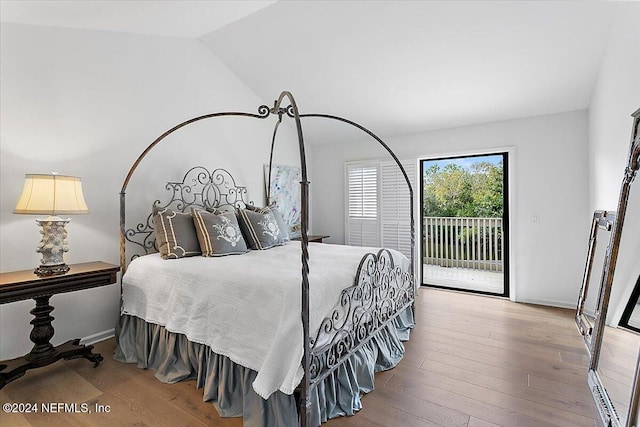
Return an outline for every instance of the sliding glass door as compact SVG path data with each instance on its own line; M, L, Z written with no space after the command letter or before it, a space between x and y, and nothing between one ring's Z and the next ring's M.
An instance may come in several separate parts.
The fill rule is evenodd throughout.
M508 234L509 230L507 185L508 158L507 153L486 154L441 158L425 159L420 162L421 180L421 197L422 285L454 289L494 295L508 296Z
M639 276L636 283L629 300L624 311L621 319L619 323L621 326L634 331L640 333L640 276Z

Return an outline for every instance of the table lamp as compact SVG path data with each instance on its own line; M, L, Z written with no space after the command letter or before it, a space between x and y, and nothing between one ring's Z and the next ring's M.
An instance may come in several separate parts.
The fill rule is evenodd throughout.
M35 251L42 254L41 265L35 269L34 273L40 276L47 276L67 273L70 268L64 261L63 254L68 251L66 225L71 219L58 217L58 215L83 214L89 213L83 194L81 181L80 177L58 175L56 172L49 174L26 174L23 190L13 213L20 214L49 215L47 218L35 220L41 227L42 240Z

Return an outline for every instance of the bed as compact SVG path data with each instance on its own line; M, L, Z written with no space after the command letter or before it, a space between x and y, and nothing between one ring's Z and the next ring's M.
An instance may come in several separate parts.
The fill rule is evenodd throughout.
M386 145L368 130L348 120L326 115L300 115L292 95L284 91L272 109L260 106L257 113L216 113L189 120L169 130L150 145L134 163L125 180L121 194L121 262L123 271L121 301L121 316L116 333L118 344L114 359L154 370L156 378L167 383L196 378L196 386L203 389L203 400L212 402L222 417L242 417L245 426L316 426L334 417L355 414L361 407L361 395L374 389L374 372L393 368L404 354L403 340L407 340L414 325L413 306L416 291L413 270L413 259L391 249L352 247L308 242L308 190L301 123L301 117L329 117L349 123L363 130L384 146L397 159ZM125 201L127 185L145 155L170 133L198 120L229 115L263 118L278 116L272 139L272 154L279 124L286 115L295 119L300 146L302 173L302 220L300 241L293 241L273 235L277 244L264 247L251 241L249 214L268 216L275 212L267 207L260 209L246 201L247 189L237 184L226 169L189 168L181 180L167 182L150 212L127 213ZM231 230L230 222L237 221L246 240L258 247L239 249L235 244L225 256L183 256L170 260L158 247L164 244L157 216L166 212L195 218L196 230L200 230L198 220L223 221L218 228ZM127 216L139 218L136 226L127 228ZM202 234L198 234L202 253L206 251ZM413 201L407 200L411 207L411 224L413 240ZM285 98L290 101L287 107L279 106Z

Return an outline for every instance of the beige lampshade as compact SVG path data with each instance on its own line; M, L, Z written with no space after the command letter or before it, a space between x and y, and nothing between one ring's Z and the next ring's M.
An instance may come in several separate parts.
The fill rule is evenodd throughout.
M15 209L13 213L20 214L34 214L49 215L53 216L61 214L65 215L74 214L85 214L90 212L84 199L81 180L79 177L67 176L52 174L26 174L23 190Z

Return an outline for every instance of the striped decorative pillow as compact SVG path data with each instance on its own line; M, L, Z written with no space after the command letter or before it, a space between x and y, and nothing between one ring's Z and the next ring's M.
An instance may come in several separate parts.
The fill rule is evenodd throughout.
M163 259L175 259L192 256L200 255L201 251L193 221L190 214L178 212L164 208L154 208L153 217L154 230L156 239L156 244L160 254Z
M288 228L281 213L277 208L275 202L270 205L262 208L251 205L246 205L246 209L252 211L260 213L264 213L271 212L275 218L281 233L281 236L284 240L286 242L290 240L290 237L288 232Z
M247 242L251 249L261 250L285 244L285 236L288 236L285 229L279 225L275 214L269 209L265 207L266 211L253 211L246 209L238 209L238 217L240 226Z
M217 212L213 213L202 210L192 209L192 217L200 247L203 256L214 257L235 254L242 254L247 252L247 247L234 212Z

